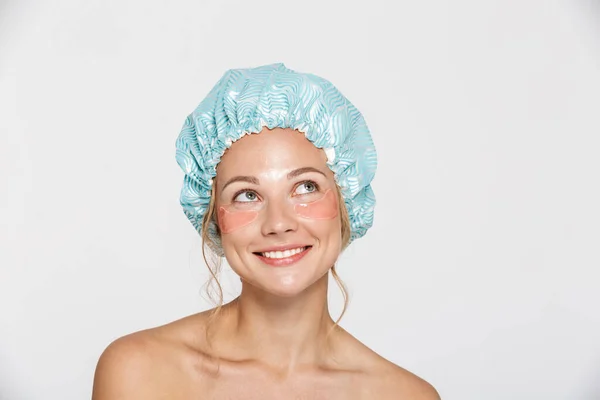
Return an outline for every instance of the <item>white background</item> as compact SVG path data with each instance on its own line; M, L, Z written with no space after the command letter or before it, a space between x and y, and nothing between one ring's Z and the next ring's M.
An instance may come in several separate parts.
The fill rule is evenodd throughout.
M376 352L432 382L445 400L600 399L600 39L600 3L591 1L458 0L452 1L185 1L13 1L0 2L0 399L82 399L90 397L95 364L103 349L118 336L168 322L210 307L199 295L207 274L199 253L200 239L181 211L178 200L183 175L175 161L175 140L185 119L227 69L283 62L290 68L329 78L363 113L374 135L380 162L374 186L378 201L374 228L343 255L339 272L351 290L351 305L341 324ZM331 291L333 317L338 315L342 298L334 285ZM235 278L228 274L229 299L236 294Z

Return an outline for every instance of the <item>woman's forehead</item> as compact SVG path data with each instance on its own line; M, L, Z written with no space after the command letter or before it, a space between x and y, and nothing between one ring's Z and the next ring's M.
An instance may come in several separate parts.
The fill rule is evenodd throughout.
M329 169L326 164L327 158L325 152L312 144L303 133L290 129L275 128L271 130L265 129L259 133L246 135L232 144L230 148L225 152L217 168L217 180L226 179L231 176L242 174L247 175L257 175L275 170L283 171L306 167L316 168L326 173Z

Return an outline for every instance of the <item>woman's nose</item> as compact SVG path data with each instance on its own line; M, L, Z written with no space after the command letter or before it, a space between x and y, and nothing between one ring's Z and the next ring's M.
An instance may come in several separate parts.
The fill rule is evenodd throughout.
M266 215L262 227L262 231L263 235L271 235L284 234L282 233L297 231L298 223L293 206L285 201L275 201L277 202L270 201L265 210Z

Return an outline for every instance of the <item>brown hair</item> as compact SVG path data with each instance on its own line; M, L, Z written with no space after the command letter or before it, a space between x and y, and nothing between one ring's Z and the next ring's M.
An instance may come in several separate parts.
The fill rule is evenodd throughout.
M216 231L220 236L215 210L215 185L213 185L211 196L208 208L203 217L201 230L202 246L202 255L211 275L205 286L205 290L208 297L216 306L210 313L208 319L205 332L206 338L209 348L211 347L210 342L209 329L220 313L223 303L223 290L218 278L222 267L221 263L222 259L212 250L207 254L206 248L213 249L218 246L211 238L209 234L209 225L217 226ZM336 183L336 193L338 200L341 223L342 252L347 247L350 241L351 233L351 228L348 214L340 188ZM331 273L342 293L344 304L341 314L327 334L327 340L331 334L337 328L339 323L346 311L348 306L349 300L347 288L339 276L334 265L331 268Z

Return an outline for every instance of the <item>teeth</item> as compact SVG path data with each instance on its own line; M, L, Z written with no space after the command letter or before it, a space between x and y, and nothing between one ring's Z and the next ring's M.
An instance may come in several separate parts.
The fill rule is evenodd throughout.
M264 252L260 254L263 256L269 258L273 258L278 259L290 257L301 252L305 250L305 246L300 248L293 249L282 251L276 251Z

